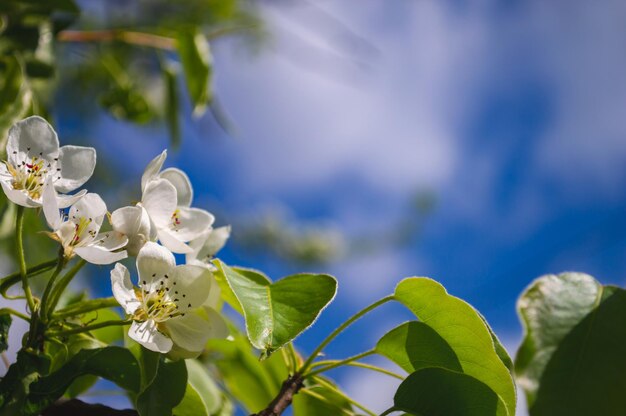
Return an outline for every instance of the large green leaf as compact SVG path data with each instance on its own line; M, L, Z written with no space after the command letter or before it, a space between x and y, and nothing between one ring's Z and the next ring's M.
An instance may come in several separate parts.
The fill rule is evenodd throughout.
M442 368L431 367L422 369L411 374L401 383L394 397L394 408L399 411L407 412L414 415L424 416L505 416L509 414L505 405L497 394L484 383L471 376Z
M188 91L194 107L194 114L198 115L204 112L211 97L212 58L209 44L205 36L196 28L188 28L190 29L180 31L177 38L177 47L184 73Z
M262 351L262 357L266 357L295 338L312 324L320 313L336 295L337 281L331 275L300 274L288 276L272 284L264 275L254 271L243 269L233 269L221 263L221 268L224 272L227 281L244 311L248 336L253 346Z
M114 382L124 389L136 392L139 388L139 369L137 361L127 349L113 346L96 349L82 349L57 371L41 378L30 386L30 392L28 396L28 414L35 414L58 399L76 378L88 374L98 376Z
M140 416L171 416L173 410L182 400L185 394L187 383L187 370L184 360L174 361L167 361L163 357L159 357L156 373L149 384L140 392L136 399L136 408Z
M518 302L518 307L526 329L526 336L516 358L516 369L520 375L520 383L527 391L530 415L598 415L609 416L626 414L626 345L626 291L614 287L602 286L591 276L575 273L552 275L541 277L527 289Z
M496 352L494 342L486 325L475 309L470 305L462 300L448 294L443 286L429 278L416 277L405 279L397 285L394 296L396 300L408 307L422 322L430 327L445 340L455 353L464 373L484 383L501 397L510 415L515 415L516 395L511 374Z
M462 367L454 351L446 341L434 330L429 326L421 322L412 321L400 325L383 336L378 342L375 348L376 352L388 358L397 364L408 373L427 367L441 367L456 371L462 372Z
M222 407L222 394L218 387L203 367L197 360L191 359L185 361L188 375L188 381L184 396L182 400L173 410L173 414L177 416L211 416L217 413Z

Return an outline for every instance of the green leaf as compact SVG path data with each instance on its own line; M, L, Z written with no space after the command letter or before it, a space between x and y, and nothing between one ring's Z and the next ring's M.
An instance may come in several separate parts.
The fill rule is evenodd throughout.
M332 276L323 274L299 274L286 277L272 284L264 275L254 271L243 269L232 269L222 263L221 267L230 286L242 307L246 321L247 334L253 346L262 351L262 357L266 357L287 343L294 339L314 322L319 314L332 300L336 294L337 282Z
M82 349L57 371L41 378L30 386L30 392L28 396L28 410L34 414L38 411L48 406L59 398L76 378L88 374L98 376L112 381L122 388L131 391L137 391L139 387L139 369L137 361L128 350L120 347L111 346L97 349Z
M180 144L181 134L180 128L179 105L179 92L177 76L178 71L176 69L173 64L164 64L162 69L165 86L165 101L164 116L169 133L172 146L177 149Z
M425 324L429 326L440 335L455 352L464 373L484 383L500 396L505 404L510 415L515 415L516 399L515 389L511 375L505 365L497 354L493 340L487 327L480 316L472 306L460 299L448 294L443 286L429 278L418 277L405 279L397 285L394 296L396 300L404 304Z
M0 407L3 416L22 416L27 414L24 410L26 399L29 393L31 384L35 381L42 375L46 374L50 366L50 359L44 355L37 355L22 349L18 352L16 362L11 365L6 374L0 381Z
M484 317L477 311L483 322L489 331L491 337L494 344L495 350L500 359L507 368L512 375L514 368L514 364L506 349L502 344L495 333L490 326Z
M100 102L101 106L117 119L130 121L140 124L144 124L148 122L153 118L154 114L148 102L141 92L129 85L118 86L112 87L103 94L100 98Z
M399 411L404 411L414 415L425 416L504 416L509 415L505 405L497 394L484 383L469 375L441 368L432 367L422 369L409 375L398 388L394 398L394 408Z
M621 415L626 414L626 377L626 290L600 285L592 276L576 273L549 275L536 280L524 293L518 302L518 308L524 324L526 335L516 358L516 370L519 375L520 384L526 391L531 415Z
M177 416L210 416L216 414L222 407L222 394L218 387L207 372L197 360L190 359L185 361L188 375L188 381L184 396L182 400L173 410L173 414Z
M8 334L12 321L11 315L7 313L3 314L0 314L0 353L7 350L8 346Z
M265 408L279 391L282 383L288 376L287 368L280 354L273 355L264 361L259 361L254 353L251 345L248 340L243 334L239 334L232 330L234 340L210 339L208 349L211 353L211 363L215 364L229 392L245 407L248 412L253 412Z
M462 368L458 358L454 351L446 341L434 330L429 326L421 322L412 321L403 324L384 335L378 342L375 349L377 353L388 358L409 373L428 367L440 367L455 371L462 372Z
M185 30L181 30L178 35L177 40L177 46L186 81L188 91L194 107L194 115L199 115L204 112L211 97L212 59L209 43L204 35L196 27Z
M167 361L161 356L156 373L150 384L137 396L136 403L136 408L140 416L171 416L173 408L177 406L182 400L185 394L187 383L187 371L184 359L175 362Z

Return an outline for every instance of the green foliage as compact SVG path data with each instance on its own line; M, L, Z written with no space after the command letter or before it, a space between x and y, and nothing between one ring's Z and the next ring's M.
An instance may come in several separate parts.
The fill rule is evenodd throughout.
M499 416L514 415L514 411L509 413L505 405L497 394L484 383L469 375L442 368L432 367L422 369L409 375L399 387L394 397L394 406L395 410L403 411L422 416L446 416L450 415L469 416L485 416L490 415Z
M388 358L397 364L408 373L427 367L440 367L459 372L463 371L458 358L451 346L433 329L423 322L407 322L385 334L378 342L376 346L376 352Z
M262 357L266 357L295 338L312 324L320 313L336 295L337 281L330 275L299 274L286 277L274 283L261 273L252 270L242 269L232 269L221 262L221 268L228 283L244 311L248 336L253 346L262 351Z
M276 354L263 361L259 361L253 352L252 347L247 338L243 335L235 332L233 341L225 340L210 340L209 344L210 358L215 364L229 392L250 412L256 411L265 407L279 391L282 383L288 377L288 371L280 354Z
M169 361L162 357L161 354L150 352L142 348L142 354L144 358L141 363L142 365L142 384L143 388L136 398L136 406L137 410L141 416L172 416L172 410L184 399L187 382L187 369L184 360L174 361Z
M210 416L218 413L223 406L223 398L221 392L206 370L197 360L185 360L188 376L188 380L184 396L181 402L173 409L173 413L177 416Z
M7 313L3 313L0 310L0 353L4 352L8 347L8 334L12 321L11 316Z
M29 413L33 413L41 409L35 409L30 411L24 407L29 393L31 384L43 375L47 374L50 364L50 358L44 355L38 355L23 349L18 352L16 362L11 365L6 374L0 382L0 408L3 416L21 416Z
M295 416L307 416L348 415L346 416L354 415L353 409L351 404L342 394L338 393L336 386L330 382L325 385L320 385L316 383L305 384L304 388L295 397L293 402L294 412Z
M211 91L212 59L209 44L198 28L180 29L177 38L177 48L185 76L188 92L193 104L193 110L194 114L202 114L211 97Z
M526 392L531 415L621 415L626 413L626 377L626 291L613 287L600 285L592 276L576 273L549 275L538 279L524 292L517 305L525 327L525 337L516 359L516 370L521 385Z
M515 389L511 375L496 351L496 347L487 326L475 309L465 302L448 294L441 284L427 278L408 278L399 283L394 294L394 298L406 306L419 318L421 322L429 327L439 335L438 342L445 341L457 357L463 373L483 383L497 394L505 405L509 415L515 414L516 396ZM453 401L458 400L453 394L459 390L451 390L447 400ZM434 386L426 383L425 387Z
M139 369L137 361L128 350L120 347L106 347L97 349L82 349L58 370L40 379L31 385L27 403L28 414L36 414L59 398L76 378L88 374L95 375L112 381L124 389L137 392L139 388Z

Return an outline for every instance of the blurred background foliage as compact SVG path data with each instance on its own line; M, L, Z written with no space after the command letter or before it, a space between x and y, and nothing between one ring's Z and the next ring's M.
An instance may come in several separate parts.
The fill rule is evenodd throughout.
M40 115L53 123L58 118L79 120L83 126L95 121L102 111L121 122L135 124L143 128L167 131L171 149L176 151L182 139L181 126L185 119L212 118L215 125L234 136L236 129L213 89L213 61L210 44L221 37L237 38L251 54L258 52L269 39L253 2L242 0L183 0L174 2L162 0L109 1L39 0L7 0L0 3L0 153L4 153L8 129L14 122L30 115ZM404 217L396 223L384 225L387 231L382 236L379 229L369 234L347 237L332 224L302 223L294 219L284 207L274 207L246 217L234 217L220 207L219 201L210 207L224 221L233 225L233 243L245 256L270 256L296 266L311 266L329 263L350 256L363 256L381 248L412 243L435 204L433 193L419 191L407 202ZM92 181L115 188L117 192L107 195L111 212L118 201L125 204L137 197L135 190L119 185L123 179L103 152L99 152L98 164ZM6 237L12 235L15 211L1 198L0 244L7 250L13 249ZM51 249L44 246L47 242L37 236L26 241L34 261L43 261L52 255ZM98 147L104 145L85 137L60 137L61 144L73 143ZM38 215L27 215L27 230L46 229Z

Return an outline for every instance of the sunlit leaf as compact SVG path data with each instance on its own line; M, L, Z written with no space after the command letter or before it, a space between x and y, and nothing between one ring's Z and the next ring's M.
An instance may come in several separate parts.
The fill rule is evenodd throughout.
M455 371L462 372L462 367L454 351L446 341L434 330L429 326L421 322L414 321L405 323L385 334L378 342L376 346L376 352L387 357L409 373L413 372L419 369L429 367L440 367Z
M272 284L264 275L254 271L243 269L232 269L222 263L221 267L224 272L227 281L242 307L246 320L246 329L252 345L261 350L264 358L295 338L312 324L320 313L336 295L337 281L331 275L300 274L288 276Z
M485 384L500 396L510 414L514 415L516 404L516 393L510 372L497 354L493 340L487 327L480 316L472 306L460 299L448 294L443 286L431 279L418 277L405 279L397 285L394 295L395 299L407 306L422 322L432 328L452 349L456 355L463 371L466 375L471 376Z

